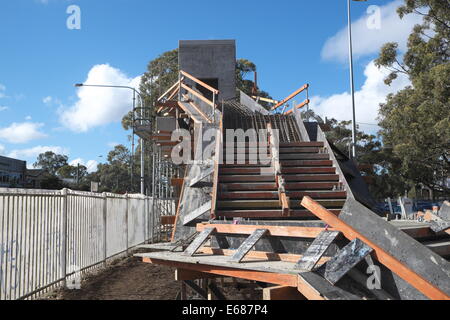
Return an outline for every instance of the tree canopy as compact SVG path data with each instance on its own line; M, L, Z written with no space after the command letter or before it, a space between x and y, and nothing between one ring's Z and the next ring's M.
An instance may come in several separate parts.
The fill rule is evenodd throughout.
M381 129L380 134L386 149L386 155L393 166L389 171L390 176L395 176L410 188L418 184L422 184L434 190L450 192L442 182L449 177L450 173L450 60L450 2L445 0L405 0L404 4L398 8L398 14L402 18L406 15L414 13L424 16L422 24L415 26L408 39L407 50L401 58L397 43L388 43L383 46L376 62L376 66L386 68L391 71L385 81L388 86L401 74L407 75L412 84L400 91L387 97L387 102L380 106L379 118Z
M52 175L56 175L58 170L63 167L67 165L68 157L69 156L56 154L55 153L51 151L47 151L47 152L39 154L37 161L32 165L36 168L39 168L44 170L48 172L48 173Z

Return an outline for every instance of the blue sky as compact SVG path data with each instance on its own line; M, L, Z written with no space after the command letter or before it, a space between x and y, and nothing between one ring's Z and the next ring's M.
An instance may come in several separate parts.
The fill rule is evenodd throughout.
M115 84L137 84L149 61L162 52L176 48L180 39L237 39L237 57L253 60L258 67L260 87L270 93L274 98L281 99L305 83L311 84L312 107L321 115L345 120L351 118L349 94L346 24L346 1L302 1L280 0L240 1L236 0L218 1L196 0L189 1L131 0L17 0L0 2L0 154L19 158L32 163L39 152L48 149L68 154L71 161L88 164L94 169L96 161L101 163L114 144L122 143L128 146L127 133L120 126L120 115L131 108L130 93L99 89L78 89L73 87L74 83L99 81ZM355 73L358 109L357 117L363 129L375 133L377 107L388 92L394 92L408 84L407 79L400 79L390 89L382 83L384 73L373 66L373 60L382 44L388 41L399 41L402 48L413 25L419 21L417 16L399 20L394 10L402 1L374 1L352 3L355 40ZM81 30L68 30L66 23L68 6L76 4L81 9ZM381 19L371 20L380 23L371 29L366 22L377 17ZM370 5L377 5L379 10L366 12Z

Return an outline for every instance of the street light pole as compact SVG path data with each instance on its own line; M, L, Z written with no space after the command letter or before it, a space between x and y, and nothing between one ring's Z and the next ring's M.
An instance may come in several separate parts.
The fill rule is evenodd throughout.
M352 155L353 159L356 159L356 132L357 130L356 121L355 98L354 87L355 89L354 82L353 59L352 54L353 56L352 39L351 16L351 0L347 0L348 18L348 27L349 49L349 55L350 77L351 96L352 104ZM354 0L352 1L364 2L368 0Z
M348 27L349 49L349 55L350 77L350 87L351 91L352 109L352 156L354 160L356 157L356 115L355 107L354 84L354 80L353 63L352 50L353 52L352 45L352 40L351 17L351 5L350 0L347 0L348 8Z
M144 100L141 93L139 91L132 87L128 86L106 85L98 85L86 84L78 83L80 84L75 84L75 87L91 87L114 88L119 88L128 89L133 91L133 113L134 115L136 94L139 96L141 103L141 125L143 120L144 112L143 108ZM144 184L145 178L144 156L145 150L144 141L141 137L140 139L141 149L141 157L140 161L141 165L140 182L140 190L141 194L145 194L145 182ZM134 122L133 124L133 129L134 127ZM134 136L134 132L133 130L133 134Z

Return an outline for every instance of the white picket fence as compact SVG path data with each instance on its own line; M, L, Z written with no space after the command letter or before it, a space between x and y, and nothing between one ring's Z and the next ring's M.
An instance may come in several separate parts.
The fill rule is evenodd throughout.
M159 212L154 211L152 198L139 195L119 195L106 193L100 194L67 190L53 191L0 188L0 300L8 300L28 298L61 284L74 273L79 274L95 268L104 266L108 258L126 252L137 245L159 239Z

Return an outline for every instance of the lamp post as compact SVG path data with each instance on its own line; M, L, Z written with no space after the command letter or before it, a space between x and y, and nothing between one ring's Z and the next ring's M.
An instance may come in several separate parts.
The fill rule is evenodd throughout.
M352 46L352 40L351 17L351 1L347 0L348 18L348 27L349 49L349 55L350 77L350 84L352 104L352 156L354 160L356 157L356 113L355 109L354 82L353 62L352 51L353 51ZM368 0L351 0L353 1L362 2Z
M138 95L141 101L141 105L143 106L144 100L141 93L137 90L134 88L129 86L109 85L101 85L87 84L79 83L74 85L76 86L74 87L90 87L111 88L115 88L128 89L133 91L133 113L135 109L135 105L136 95ZM145 194L145 190L144 177L145 173L144 162L144 154L145 150L144 141L141 137L140 139L141 145L141 154L140 161L141 165L140 182L140 190L141 194ZM144 116L144 110L145 109L141 108L141 118L142 116L141 123ZM134 127L134 122L133 125Z

